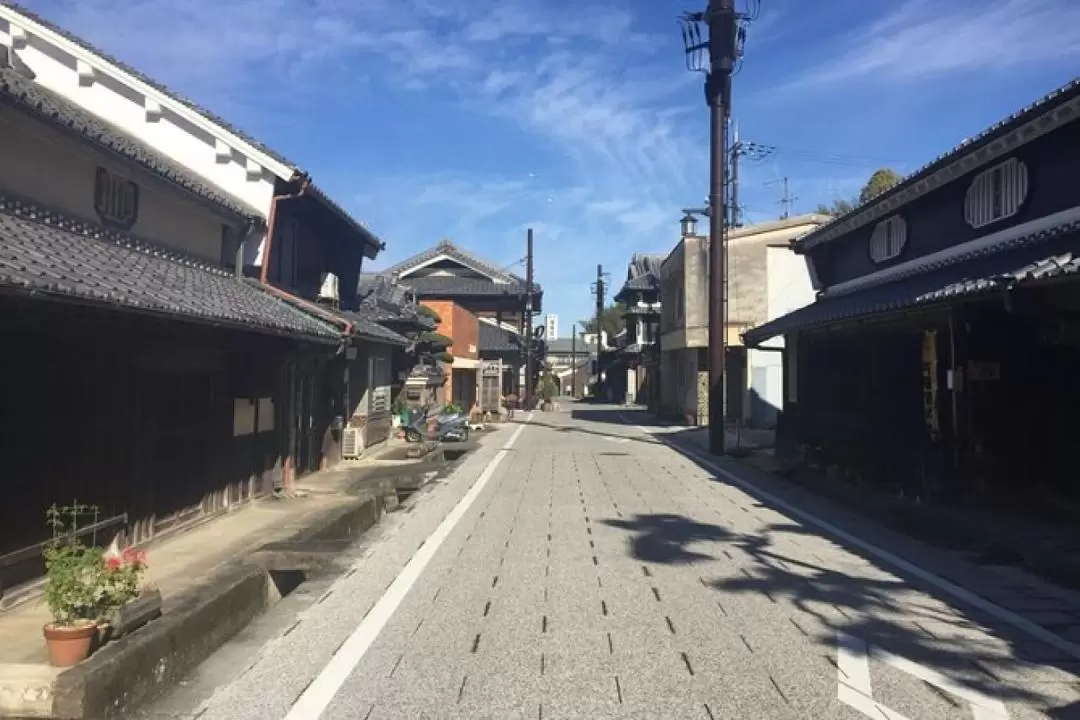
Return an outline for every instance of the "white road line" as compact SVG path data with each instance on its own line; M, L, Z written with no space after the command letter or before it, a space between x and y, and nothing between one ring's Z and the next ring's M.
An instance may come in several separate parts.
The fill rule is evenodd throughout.
M866 650L866 643L860 639L846 634L837 632L837 657L838 683L846 685L868 697L873 697L870 674L869 660Z
M873 699L869 661L871 657L969 703L974 720L1008 720L1009 714L1004 703L973 689L954 682L937 671L869 644L860 638L837 631L837 658L838 700L877 720L883 717L898 720L905 720L903 716L888 708Z
M859 711L869 718L876 720L910 720L906 716L884 706L867 696L848 686L841 684L839 687L838 698L841 702Z
M469 490L413 556L358 626L331 658L321 672L295 702L284 720L317 720L329 705L405 598L439 548L483 490L504 458L526 428L523 423L492 459ZM526 416L526 424L532 420L533 413Z
M1010 716L1003 703L980 692L954 682L937 671L891 653L876 646L870 646L870 655L875 658L942 690L968 702L977 720L1006 719Z
M629 442L629 438L612 436L606 436L602 436L604 440L616 443L625 443Z
M767 501L788 515L811 525L881 560L899 570L934 586L957 599L972 606L1057 649L1080 660L1080 646L1057 635L1025 618L941 577L868 542L814 515L791 504L724 469L699 452L675 443L661 435L653 435L661 437L662 442L677 446L677 451L686 453L715 474L722 477L732 484Z

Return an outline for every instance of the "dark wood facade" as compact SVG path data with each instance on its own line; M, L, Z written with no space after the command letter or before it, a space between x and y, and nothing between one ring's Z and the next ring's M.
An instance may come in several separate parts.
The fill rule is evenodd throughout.
M101 520L110 521L96 539L107 543L117 531L139 543L242 504L281 486L288 446L298 442L289 390L290 368L334 349L260 334L212 328L194 323L146 318L137 314L0 297L0 322L5 339L3 424L8 448L5 493L13 502L0 503L0 591L40 574L41 554L35 546L46 537L44 510L52 504L88 503L97 506ZM305 454L299 444L297 458Z
M795 456L826 473L916 498L1003 500L1019 511L1025 504L1047 507L1080 500L1071 478L1079 464L1064 448L1078 398L1074 375L1080 361L1080 187L1080 122L1076 122L1078 88L1073 87L1044 101L939 160L888 193L797 242L796 250L810 257L822 297L812 305L749 332L745 337L751 346L777 333L786 335L784 408L778 427L778 453ZM988 195L994 209L989 221L974 221L976 179L1016 159L1024 171ZM871 254L875 228L895 215L903 218L906 229L902 251L880 263ZM993 219L1009 201L1012 214ZM953 179L940 182L950 166Z
M1080 108L1071 98L1080 94L1080 88L1072 88L1059 104L1028 119L1028 123L1016 122L1014 130L1006 127L949 156L878 200L799 242L812 262L821 287L828 288L884 269L973 241L981 237L1075 208L1080 180L1080 123L1074 121ZM965 198L974 175L1007 158L1015 158L1023 162L1027 170L1028 191L1017 214L997 221L990 226L975 228L965 221ZM871 236L878 220L895 213L902 215L907 227L907 242L900 256L882 263L875 263L868 252ZM848 231L846 227L865 215L874 219ZM900 204L905 192L915 192L921 188L924 193ZM1045 133L1028 142L1023 139L1035 131ZM1051 131L1045 130L1049 123L1062 123ZM826 241L814 241L821 236L836 236ZM944 168L949 165L955 166L952 173ZM946 184L936 185L944 178L948 178Z

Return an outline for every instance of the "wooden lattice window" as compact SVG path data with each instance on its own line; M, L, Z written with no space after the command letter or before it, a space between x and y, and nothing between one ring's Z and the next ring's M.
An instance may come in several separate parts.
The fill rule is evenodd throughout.
M127 178L111 172L105 168L99 167L96 172L94 198L94 207L102 222L107 225L127 230L134 226L138 218L139 188L137 184Z
M870 256L875 263L879 263L894 259L902 253L907 241L907 228L904 219L899 215L894 215L878 223L872 234L870 242Z
M973 178L965 197L965 219L970 226L977 229L1017 214L1028 196L1029 186L1027 165L1015 158L1011 158L979 173Z

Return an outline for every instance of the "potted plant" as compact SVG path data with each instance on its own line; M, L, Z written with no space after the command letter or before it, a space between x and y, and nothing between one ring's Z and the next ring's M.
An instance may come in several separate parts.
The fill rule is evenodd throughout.
M87 657L98 630L98 624L104 605L104 590L101 580L104 567L103 553L100 549L85 545L78 536L78 517L97 511L93 506L76 504L64 507L52 506L45 513L53 536L45 545L46 584L44 591L44 600L54 620L43 627L50 664L63 667L74 665Z
M120 637L134 630L159 616L161 611L161 595L159 591L143 584L143 579L147 566L145 552L130 548L120 549L118 535L103 554L104 566L101 578L105 611L104 621L108 623L111 630L111 637Z

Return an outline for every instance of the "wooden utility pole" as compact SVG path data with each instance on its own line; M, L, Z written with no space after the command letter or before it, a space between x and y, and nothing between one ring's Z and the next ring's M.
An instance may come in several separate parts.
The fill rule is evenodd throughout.
M726 263L725 230L726 219L725 190L727 124L731 108L731 77L736 58L737 26L734 0L710 0L704 19L709 31L708 46L710 65L705 84L706 99L710 109L710 230L709 262L710 274L708 287L709 307L708 315L709 335L709 449L712 454L725 454L724 406L726 345L725 298Z
M605 292L604 283L604 275L602 265L598 263L597 268L597 278L595 284L596 305L595 312L595 324L596 342L598 358L602 343L602 319L604 307L604 296Z
M534 392L533 379L534 370L533 333L533 289L534 279L533 274L534 270L533 263L533 228L528 228L527 233L525 320L523 340L525 344L525 396L529 404L525 407L531 407Z
M576 323L572 323L572 332L571 336L572 340L571 347L571 398L577 398L577 371L576 328Z

